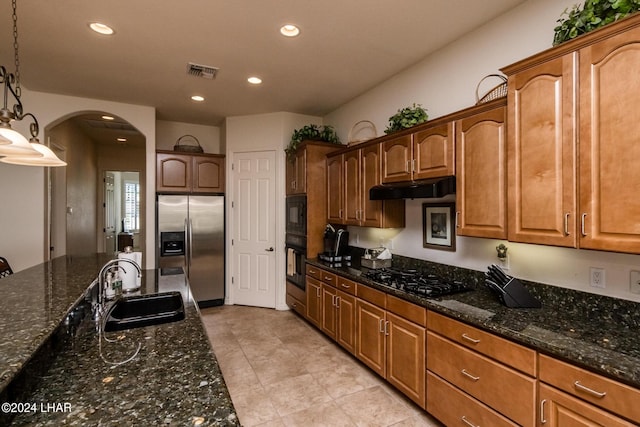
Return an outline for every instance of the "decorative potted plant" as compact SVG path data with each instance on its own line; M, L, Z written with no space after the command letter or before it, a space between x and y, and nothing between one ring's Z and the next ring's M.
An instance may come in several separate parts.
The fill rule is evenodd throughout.
M296 130L295 129L292 135L291 140L285 151L288 157L294 154L300 143L305 140L322 141L338 144L341 143L333 127L328 125L320 125L310 124Z
M389 118L389 123L384 132L388 134L408 128L427 121L428 117L426 110L422 108L421 104L416 104L414 103L412 107L406 107L398 110L396 114Z
M574 5L571 9L565 9L562 15L567 17L558 20L559 25L554 30L554 35L553 46L557 45L608 24L616 21L640 10L640 0L586 0L582 8L578 5Z

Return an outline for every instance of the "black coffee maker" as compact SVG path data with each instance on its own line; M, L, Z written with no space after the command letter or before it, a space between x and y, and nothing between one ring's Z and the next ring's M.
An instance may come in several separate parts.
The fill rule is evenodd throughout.
M347 254L349 238L349 232L343 229L336 230L331 224L327 224L324 235L324 251L321 257L322 258L328 261L339 261L349 254Z

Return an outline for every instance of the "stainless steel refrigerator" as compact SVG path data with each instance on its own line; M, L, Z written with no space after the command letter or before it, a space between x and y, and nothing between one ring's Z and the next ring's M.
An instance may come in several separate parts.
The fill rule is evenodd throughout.
M223 304L225 293L224 196L174 195L157 195L157 258L161 274L168 274L181 268L187 276L194 296L200 307L204 307Z

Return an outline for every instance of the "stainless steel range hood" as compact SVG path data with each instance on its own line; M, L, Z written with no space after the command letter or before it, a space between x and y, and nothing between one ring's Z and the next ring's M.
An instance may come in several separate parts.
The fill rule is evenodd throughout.
M455 194L456 189L455 176L447 176L447 177L425 180L383 184L372 187L369 192L370 200L408 199L423 198L440 198L450 194Z

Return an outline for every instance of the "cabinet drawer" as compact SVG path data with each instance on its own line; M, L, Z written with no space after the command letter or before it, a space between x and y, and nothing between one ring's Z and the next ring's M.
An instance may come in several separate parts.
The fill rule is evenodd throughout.
M322 280L322 274L325 271L317 267L307 264L306 267L306 275L314 278L320 280Z
M324 283L331 285L331 286L336 287L337 283L337 278L336 274L332 273L329 272L325 270L321 270L321 276L320 280Z
M287 293L286 296L286 303L289 307L300 315L304 317L306 317L306 305L299 300L292 296L291 294Z
M356 289L356 295L360 298L376 305L381 308L386 308L386 294L382 292L369 287L358 283Z
M302 289L288 282L286 284L286 293L291 295L295 298L300 301L305 301L306 299L306 292Z
M356 293L356 283L340 276L338 276L337 279L337 288L342 291L351 295L355 295Z
M507 427L512 427L517 425L482 403L456 388L427 370L427 390L426 407L427 411L439 420L446 425L451 426L457 425Z
M400 299L391 295L387 295L386 301L387 307L386 305L387 310L394 313L423 327L426 327L426 310L425 308Z
M536 393L535 393L536 381L512 369L437 335L432 332L427 332L427 369L433 372L522 426L533 426L535 422Z
M570 394L640 424L640 390L604 377L545 355L539 355L539 380L549 384Z
M439 314L429 311L428 314L428 328L459 344L472 349L523 372L531 376L536 376L536 353L535 351L489 333Z

